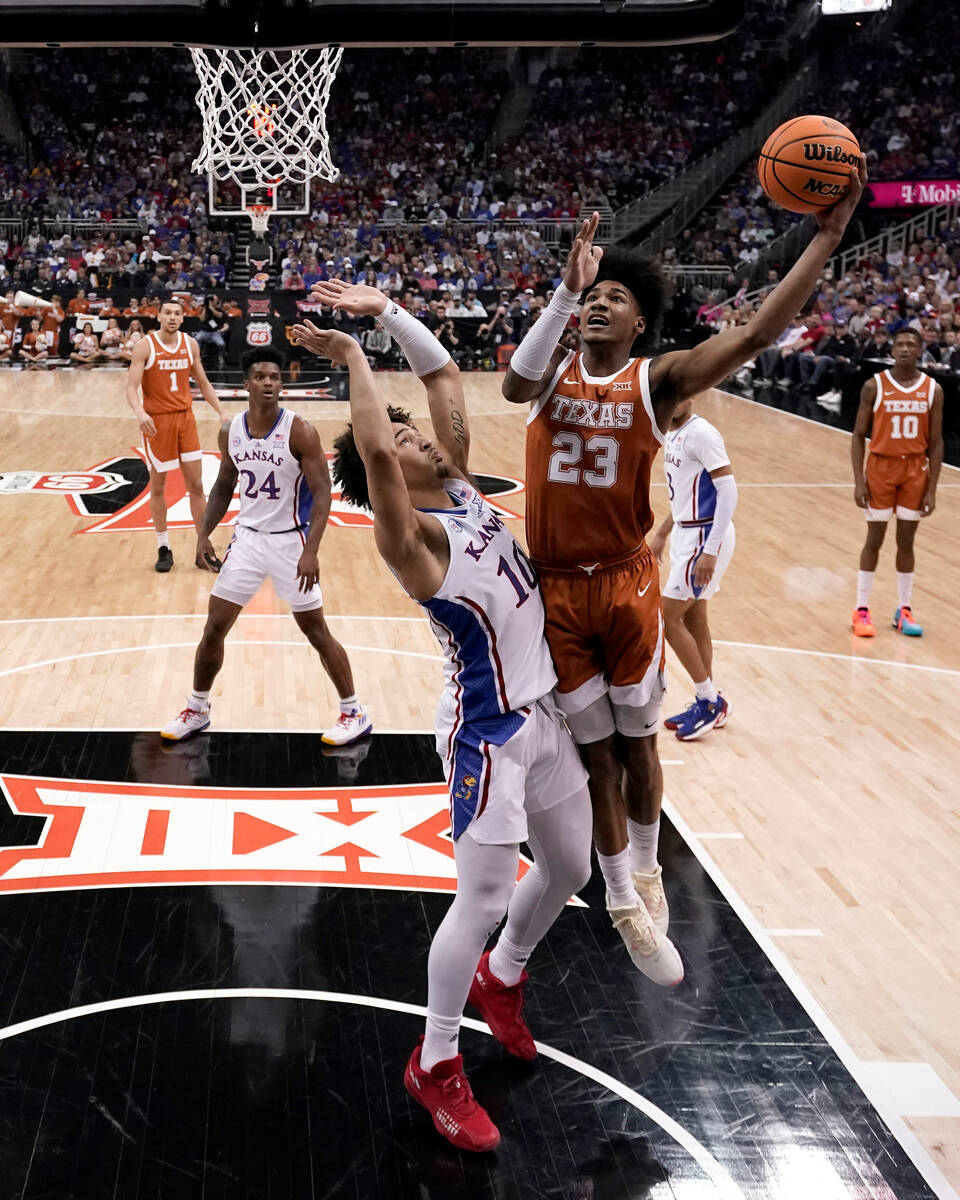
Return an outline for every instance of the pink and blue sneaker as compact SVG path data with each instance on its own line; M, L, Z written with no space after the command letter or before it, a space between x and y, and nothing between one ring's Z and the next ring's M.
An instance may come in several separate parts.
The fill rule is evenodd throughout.
M896 610L893 620L893 627L906 636L919 637L923 635L923 627L913 619L911 608L907 605Z

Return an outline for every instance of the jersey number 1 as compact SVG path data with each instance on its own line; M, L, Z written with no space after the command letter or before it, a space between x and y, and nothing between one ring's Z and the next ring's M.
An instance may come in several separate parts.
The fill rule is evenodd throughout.
M619 452L620 446L617 438L595 434L584 443L580 435L572 432L563 432L555 434L552 445L557 448L551 456L547 476L549 481L577 485L582 479L589 487L608 488L616 484ZM579 466L585 451L594 454L593 467L581 470Z

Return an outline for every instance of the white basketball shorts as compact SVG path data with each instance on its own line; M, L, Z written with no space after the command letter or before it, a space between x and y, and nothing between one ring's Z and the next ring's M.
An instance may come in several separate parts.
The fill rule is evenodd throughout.
M454 841L469 828L472 839L482 844L513 845L527 840L527 813L545 811L582 790L587 804L587 774L559 711L548 697L519 712L508 714L502 721L463 723L453 730L437 728L437 748L443 761L450 794L451 826ZM503 725L504 729L520 724L502 745L485 739L483 733L497 739L504 733L493 726Z
M322 606L322 589L316 584L306 593L298 589L297 564L303 549L304 537L298 530L270 534L237 525L211 593L239 606L245 606L257 592L266 578L270 577L277 595L289 604L292 611L309 611Z
M696 588L693 581L695 565L712 530L712 524L696 527L674 526L670 539L670 572L668 580L662 591L662 597L679 600L708 599L715 594L732 557L736 542L734 526L731 522L722 541L712 579L704 589Z

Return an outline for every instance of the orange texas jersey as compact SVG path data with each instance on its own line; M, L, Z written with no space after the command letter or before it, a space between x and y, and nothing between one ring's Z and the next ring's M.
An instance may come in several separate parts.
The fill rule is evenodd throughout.
M193 365L190 343L186 334L178 332L175 347L171 350L161 341L157 331L151 331L147 336L149 352L142 378L143 408L149 415L192 410L190 375Z
M618 560L640 547L654 520L649 497L651 465L664 438L656 424L649 389L649 359L631 359L617 374L601 378L588 375L580 352L568 352L545 391L533 402L527 423L526 471L528 491L526 529L532 559L541 565L563 568Z
M933 403L936 384L933 378L921 373L914 384L906 386L897 383L887 369L876 375L877 393L873 411L873 420L869 452L883 456L897 457L927 453L929 446L930 411Z

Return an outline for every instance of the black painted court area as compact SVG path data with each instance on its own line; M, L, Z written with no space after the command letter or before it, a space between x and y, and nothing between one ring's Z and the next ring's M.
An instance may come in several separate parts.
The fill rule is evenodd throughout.
M836 1179L851 1199L911 1200L933 1196L901 1148L688 848L666 822L661 851L672 909L671 932L687 965L684 985L668 993L637 976L607 921L598 872L582 896L589 908L568 907L531 964L526 1013L536 1039L620 1080L674 1120L728 1173L738 1192L710 1182L695 1158L652 1118L580 1071L542 1057L532 1065L510 1060L488 1035L465 1029L461 1044L474 1090L500 1127L504 1140L495 1155L469 1156L448 1147L402 1089L401 1072L423 1022L390 1004L425 1004L426 949L450 899L441 894L350 888L212 885L127 887L0 895L0 1029L47 1014L110 1000L198 989L306 989L340 994L341 1001L251 997L169 1001L77 1017L0 1040L0 1196L5 1200L80 1200L200 1197L207 1200L275 1200L553 1197L574 1200L733 1196L764 1200L823 1195L824 1179ZM155 734L0 733L3 773L73 779L255 788L342 786L352 768L320 754L319 739L302 735L214 734L164 754ZM358 786L439 781L431 737L390 735L375 738L365 759L352 767ZM0 849L41 841L45 823L38 817L14 817L0 799ZM361 1007L348 996L374 997L384 1007Z

